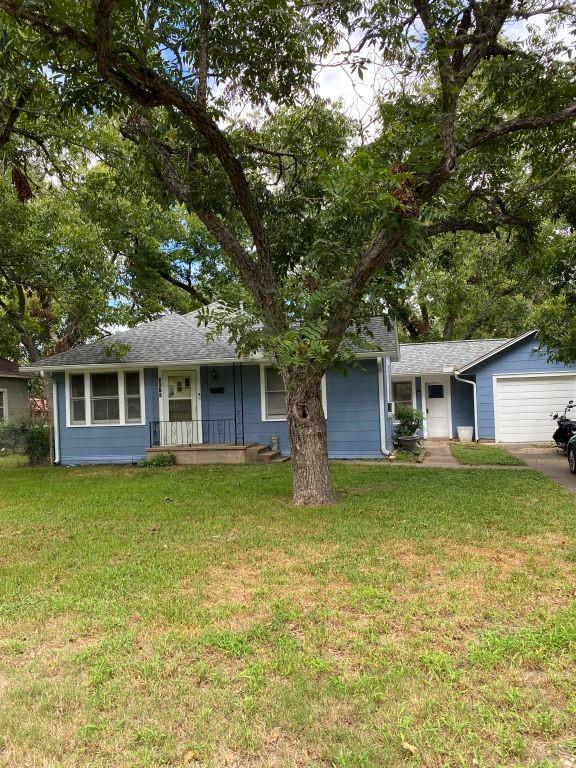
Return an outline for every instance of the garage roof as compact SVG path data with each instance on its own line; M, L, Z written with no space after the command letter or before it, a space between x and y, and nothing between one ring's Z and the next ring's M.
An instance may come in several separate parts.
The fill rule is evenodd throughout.
M391 364L391 375L405 374L410 375L417 375L423 373L445 373L448 367L459 371L477 361L493 354L499 349L509 345L510 339L487 339L400 344L400 360Z

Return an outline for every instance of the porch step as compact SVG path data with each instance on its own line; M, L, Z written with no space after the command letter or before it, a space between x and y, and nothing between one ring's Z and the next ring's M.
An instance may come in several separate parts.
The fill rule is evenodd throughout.
M246 448L246 463L269 463L282 458L280 452L272 450L269 445L255 444Z

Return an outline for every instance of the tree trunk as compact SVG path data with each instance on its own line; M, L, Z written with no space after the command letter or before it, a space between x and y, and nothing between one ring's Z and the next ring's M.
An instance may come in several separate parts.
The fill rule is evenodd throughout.
M329 476L326 420L322 404L321 387L322 375L299 369L298 371L288 371L283 374L287 395L287 413L288 431L291 448L293 475L293 499L296 506L329 504L335 500Z

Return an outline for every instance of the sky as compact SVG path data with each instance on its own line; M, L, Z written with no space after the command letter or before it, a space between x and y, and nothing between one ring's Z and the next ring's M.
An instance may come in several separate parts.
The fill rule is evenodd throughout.
M362 80L348 67L333 66L337 60L336 56L326 58L327 67L319 69L316 78L317 94L334 102L341 101L345 112L351 117L364 123L368 123L374 109L374 93L384 88L384 74L381 68L373 64L369 65ZM525 41L529 35L531 30L543 31L545 16L535 16L528 21L520 20L509 23L505 29L505 34L511 41L520 42ZM567 26L560 29L557 37L576 45L576 38L573 31Z

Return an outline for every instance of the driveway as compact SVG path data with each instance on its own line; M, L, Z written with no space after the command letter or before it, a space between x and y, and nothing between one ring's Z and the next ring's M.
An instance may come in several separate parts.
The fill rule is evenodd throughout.
M576 475L572 475L569 470L566 455L558 453L552 444L505 444L506 449L521 459L530 467L549 477L572 492L576 494Z

